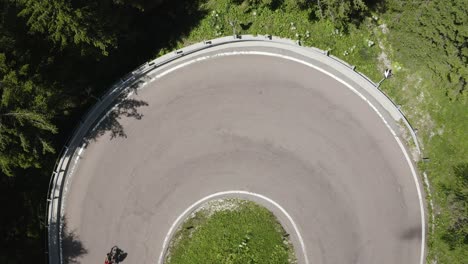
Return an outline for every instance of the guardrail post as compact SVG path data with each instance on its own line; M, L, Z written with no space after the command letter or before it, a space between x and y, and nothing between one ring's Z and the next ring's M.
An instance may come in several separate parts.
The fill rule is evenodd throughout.
M384 74L384 78L378 82L377 88L378 87L380 87L381 83L385 80L391 77L392 75L392 70L390 69L385 69Z
M170 62L187 54L192 54L197 51L212 47L214 40L206 40L202 43L206 46L198 44L195 51L189 48L174 51L170 56L162 56L166 59L156 59L141 66L135 71L119 79L120 83L116 84L112 88L112 92L100 97L99 100L104 102L109 106L114 99L110 95L115 92L119 93L129 88L128 84L132 81L141 77L143 72L147 72L147 66L154 66L153 69ZM75 151L68 153L69 147L74 146L73 141L69 139L67 144L70 144L70 146L64 146L64 151L61 155L60 160L60 168L56 168L53 174L54 179L50 181L54 184L53 193L48 193L47 201L50 203L55 199L61 199L61 195L60 190L56 188L58 184L61 184L66 176L67 167L70 160L78 155ZM222 45L228 43L235 43L242 39L242 35L236 33L236 29L237 21L230 21L230 24L233 28L233 39L229 37L222 39L214 39L215 45ZM315 52L330 57L335 61L337 61L356 71L356 66L352 66L331 55L329 50L321 50L314 48ZM53 208L55 212L50 212L52 218L50 219L46 216L47 222L57 216L57 223L60 223L60 208L57 210L54 203L48 205L47 210ZM358 74L365 78L373 85L378 88L383 81L391 76L391 70L387 69L384 73L384 78L377 84L362 74L357 71ZM58 229L58 234L61 235L61 224L54 223L52 226L46 225L47 229ZM87 114L79 123L83 126L85 121L88 121L89 116ZM428 162L431 160L427 157L423 157L420 152L421 161ZM273 36L269 34L264 37L269 40L273 40ZM401 105L396 106L402 116ZM253 40L248 35L243 41ZM302 46L301 40L296 40L297 45ZM59 251L59 260L62 260L61 248ZM77 134L77 130L81 132L80 128L73 131L73 135ZM414 138L416 146L419 149L417 138ZM287 44L290 45L293 40L288 40ZM262 40L260 36L254 40ZM283 42L279 38L274 41ZM61 180L62 182L58 182L60 176L62 176ZM51 230L47 230L48 232L46 238L47 238ZM411 127L408 123L408 127L411 131ZM413 130L415 135L418 131ZM62 243L59 238L58 244ZM48 242L51 243L56 241L54 240ZM50 254L47 250L45 254ZM67 160L64 158L66 153ZM58 185L62 187L64 185Z

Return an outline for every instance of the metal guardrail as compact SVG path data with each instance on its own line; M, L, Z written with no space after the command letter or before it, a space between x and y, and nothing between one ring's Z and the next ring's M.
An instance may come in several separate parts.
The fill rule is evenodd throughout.
M391 98L379 88L379 85L373 81L363 73L356 70L357 67L349 64L339 58L329 54L325 50L324 54L343 65L349 68L358 74L364 79L377 89L377 91L388 99L389 103L390 101L398 111L400 114L400 116L411 135L412 138L415 145L415 147L421 159L422 157L422 153L416 133L413 127L399 106L395 104Z
M180 58L199 51L223 45L241 42L246 42L261 41L281 44L292 45L299 47L300 45L292 40L275 37L268 35L262 36L238 35L233 37L225 37L201 42L162 56L141 65L114 84L105 94L101 96L96 104L87 110L83 117L73 130L59 154L52 173L47 192L46 209L46 257L49 263L62 263L61 235L62 229L61 217L63 189L70 164L75 158L77 148L83 144L83 138L109 108L118 96L137 82L141 77L154 70ZM421 156L421 151L415 131L400 109L384 92L379 89L377 84L360 72L356 71L356 67L349 64L334 56L331 56L328 51L324 51L317 48L309 47L303 47L308 50L322 55L328 57L354 71L378 90L381 94L385 96L398 111L406 126L410 132L418 152ZM51 256L51 251L55 252Z

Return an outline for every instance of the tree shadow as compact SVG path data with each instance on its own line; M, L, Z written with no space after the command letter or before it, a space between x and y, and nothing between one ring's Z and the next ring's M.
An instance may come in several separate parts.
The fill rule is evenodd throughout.
M119 120L123 117L134 118L138 120L142 119L143 115L137 111L139 107L148 106L148 104L146 101L128 98L130 92L135 91L136 93L136 88L122 93L116 100L116 102L111 109L100 123L97 123L95 128L85 136L85 142L94 141L109 131L111 140L117 137L127 138L127 136L122 125Z
M180 43L199 23L209 13L201 6L202 0L146 0L124 1L73 1L73 2L92 10L99 24L104 27L104 31L115 39L114 45L108 47L109 54L105 56L98 51L90 50L84 53L80 48L73 45L69 45L62 49L52 48L49 41L27 34L27 26L22 23L15 23L24 28L26 39L20 42L23 48L16 52L20 54L34 54L39 55L35 59L33 65L41 65L40 70L41 77L46 85L53 88L56 95L54 103L58 105L58 113L54 120L60 132L54 139L57 148L65 143L76 122L89 107L95 103L95 98L100 97L120 78L140 65L176 48Z
M267 8L273 11L286 7L285 4L285 0L271 0L267 1L237 0L231 0L231 3L237 5L244 6L244 12L249 12L253 10L253 9L264 8L262 7ZM301 8L299 9L303 10L313 7L315 3L311 2L313 1L301 0L303 1L289 2L289 4L295 3L295 7Z
M384 13L387 11L387 4L385 0L366 0L364 1L370 10L375 12Z
M60 54L55 56L55 63L51 65L47 74L52 79L63 84L67 92L81 100L90 100L82 87L88 87L95 96L102 94L113 82L145 62L155 58L162 49L169 51L176 48L179 41L189 34L192 29L198 25L200 20L207 15L207 11L200 7L201 0L177 0L147 1L135 1L141 3L141 9L135 8L126 3L122 4L111 4L107 7L98 3L95 4L96 13L100 16L100 20L108 25L108 30L115 36L116 42L114 48L110 47L108 56L103 56L99 54L82 54L73 47L66 49Z
M320 1L308 1L298 2L297 7L302 10L310 10L308 17L310 21L317 21L321 19L327 19L331 21L337 29L344 33L349 34L349 26L352 25L358 27L362 25L366 18L371 18L375 12L382 13L387 10L387 6L385 0L364 0L363 2L367 8L364 10L358 10L351 8L348 13L347 18L340 21L339 19L335 21L330 17L329 12L327 12L327 7L326 1L321 1L320 5L317 3ZM337 0L335 3L330 5L336 7ZM333 11L337 12L344 10L339 9Z
M62 217L61 221L62 229L62 244L61 242L63 257L63 264L71 264L80 263L79 258L88 253L87 249L85 248L83 244L79 239L74 230L69 230L67 224L66 218Z
M0 218L0 263L26 263L41 262L44 258L44 253L47 248L45 243L41 243L45 240L45 222L44 213L45 205L44 201L43 190L47 188L47 181L44 185L44 179L47 179L48 175L44 173L40 173L31 169L22 170L14 177L8 177L0 172L0 202L2 205L3 214Z

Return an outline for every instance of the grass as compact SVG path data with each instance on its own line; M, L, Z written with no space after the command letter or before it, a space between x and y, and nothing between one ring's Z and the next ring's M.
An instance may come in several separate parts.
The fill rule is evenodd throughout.
M397 77L381 86L397 103L402 105L402 109L414 127L418 128L418 134L423 146L423 155L428 158L429 162L418 164L421 172L427 172L431 185L431 195L435 205L433 212L435 216L435 223L429 222L430 226L434 225L434 230L429 230L428 243L429 248L428 261L436 260L440 263L461 263L468 258L468 214L467 210L468 188L468 130L468 108L464 99L452 100L446 95L443 82L433 78L429 72L421 71L413 71L411 64L402 64L402 68Z
M204 40L233 34L233 28L229 22L234 21L234 30L239 34L266 34L298 40L305 46L313 46L323 49L357 67L362 72L376 82L382 78L383 69L391 66L394 76L383 83L381 87L403 111L410 122L418 131L418 136L424 157L429 158L429 162L418 162L419 171L427 173L431 187L431 193L425 197L434 201L434 210L428 208L429 212L435 215L434 224L429 216L429 226L435 225L428 233L428 262L447 263L461 263L468 258L468 214L467 210L468 190L468 120L467 93L456 99L446 94L448 84L441 80L420 65L401 56L392 46L392 41L400 41L391 38L392 32L387 30L386 24L395 19L391 14L374 14L366 19L359 25L350 25L346 33L335 29L333 24L325 20L311 19L309 10L304 10L294 5L294 1L286 1L278 8L274 10L264 7L253 8L244 4L237 5L228 0L210 0L200 7L208 13L192 31L177 44L178 48ZM413 143L408 140L407 145L413 147Z
M391 42L387 40L388 35L381 35L380 38L383 43L395 69L395 78L390 79L382 85L382 89L397 103L401 105L403 111L414 127L418 128L418 136L420 140L424 157L428 158L430 162L419 162L419 171L427 173L431 186L430 196L434 202L434 210L428 208L435 217L434 223L430 220L429 226L434 225L434 229L429 229L428 242L429 249L427 261L437 263L464 263L468 257L468 157L468 110L466 93L456 98L447 93L449 84L437 78L435 74L426 69L422 68L413 61L401 56L392 49ZM389 14L385 19L389 22L392 18ZM430 191L426 187L426 195Z
M294 251L292 245L288 240L288 235L271 212L265 208L253 202L235 199L211 201L190 216L181 226L176 233L171 243L166 260L166 264L179 264L214 263L237 264L260 263L282 264L295 263Z
M371 18L361 27L351 25L347 34L336 29L330 21L310 21L310 10L303 10L290 4L280 9L272 10L266 7L252 8L245 5L236 5L227 0L212 0L201 6L209 14L200 21L198 26L193 29L176 47L180 48L204 40L233 34L233 27L238 34L270 34L276 36L298 40L305 46L313 46L323 49L356 65L360 71L372 78L379 79L382 74L375 67L380 48L376 45L376 39L373 32L366 28L374 22ZM234 21L234 27L229 24Z
M468 214L466 203L468 189L468 133L468 116L466 102L460 101L451 101L440 87L444 85L423 72L412 73L406 68L402 69L400 80L395 79L383 86L402 106L403 110L415 127L419 129L418 133L423 145L423 153L430 161L426 163L419 162L420 171L426 171L431 183L431 194L435 204L434 210L435 218L434 230L429 230L429 237L428 241L429 249L428 260L436 260L440 263L461 263L468 258L467 231ZM456 230L457 226L461 226L461 230Z

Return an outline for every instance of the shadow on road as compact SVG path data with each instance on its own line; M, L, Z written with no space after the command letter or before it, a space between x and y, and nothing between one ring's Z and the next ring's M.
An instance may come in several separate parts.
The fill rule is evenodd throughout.
M68 264L80 263L78 260L80 257L88 253L87 249L85 248L83 244L79 239L74 230L69 230L68 228L66 219L63 216L62 220L62 235L63 263Z
M121 117L127 117L134 118L138 120L142 119L143 115L137 111L139 107L148 106L148 103L142 100L133 99L127 97L131 91L136 92L135 88L131 90L124 92L117 98L113 108L102 121L98 124L93 131L90 131L84 140L87 142L95 140L110 131L110 139L113 139L117 137L121 137L126 138L127 136L121 123L120 122Z

